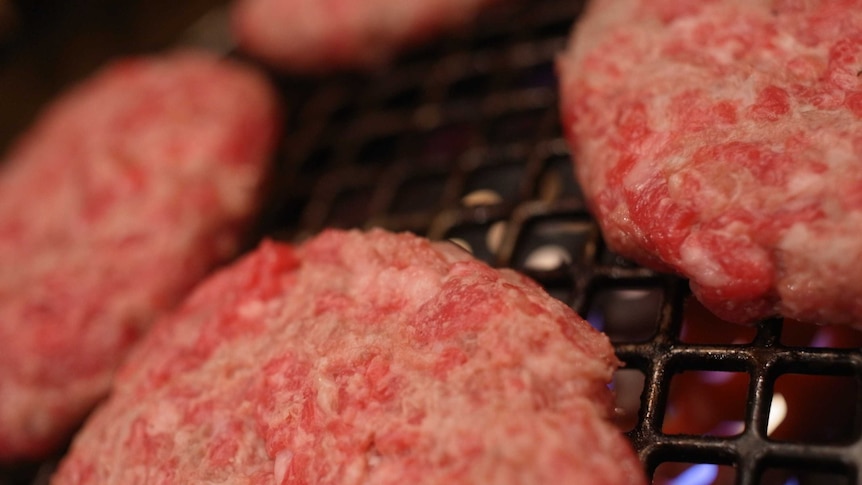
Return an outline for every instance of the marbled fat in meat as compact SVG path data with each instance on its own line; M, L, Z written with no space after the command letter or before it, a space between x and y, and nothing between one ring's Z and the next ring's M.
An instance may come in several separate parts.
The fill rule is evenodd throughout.
M187 52L117 61L77 86L50 106L9 153L0 172L0 460L39 457L61 444L107 390L114 370L128 349L158 316L174 306L213 266L237 254L245 225L256 209L260 183L273 150L278 122L277 98L264 78L250 69L205 53Z
M576 26L569 48L558 58L564 127L572 148L577 175L611 249L648 266L687 276L697 297L714 312L728 320L747 322L777 314L811 322L862 324L862 40L862 2L851 0L823 2L803 0L594 0Z
M157 323L120 372L112 396L84 426L54 478L54 485L165 483L318 484L507 484L576 483L632 485L645 484L644 472L625 437L609 422L613 401L607 386L618 363L608 339L530 280L510 270L494 270L450 243L435 243L407 234L345 232L330 230L298 246L265 241L255 252L204 282L176 312Z

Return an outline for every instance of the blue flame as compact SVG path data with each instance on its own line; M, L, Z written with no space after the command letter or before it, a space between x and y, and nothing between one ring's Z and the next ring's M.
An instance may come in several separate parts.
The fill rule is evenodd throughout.
M596 329L600 331L604 331L605 322L604 321L604 316L602 312L595 310L591 310L588 314L586 319L589 324Z
M697 464L692 466L671 481L669 485L709 485L713 483L718 476L719 466L714 464Z

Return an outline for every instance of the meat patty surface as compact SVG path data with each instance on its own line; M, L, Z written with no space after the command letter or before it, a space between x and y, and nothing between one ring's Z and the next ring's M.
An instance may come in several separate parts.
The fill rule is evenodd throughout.
M263 78L244 66L192 51L118 61L89 78L53 103L11 151L0 171L0 461L40 456L59 444L108 389L114 367L156 317L174 306L214 265L237 253L243 227L257 206L258 187L272 151L278 117L274 93Z
M642 468L623 435L608 421L613 399L606 386L618 364L607 338L530 280L510 270L494 270L449 243L431 243L417 236L373 230L367 233L330 230L296 247L271 241L199 286L176 312L158 322L120 371L111 398L91 416L54 478L53 484L224 483L271 484L527 484L550 483L645 484Z
M501 0L238 0L232 12L232 28L235 38L242 49L280 68L291 71L320 72L344 68L372 67L388 61L405 47L423 42L444 31L459 27L471 21L483 7Z
M693 292L711 311L731 321L750 322L776 313L810 322L862 324L862 73L862 2L850 0L827 2L784 0L595 0L577 25L568 50L558 59L565 130L574 154L577 175L611 249L653 268L674 271L690 279Z

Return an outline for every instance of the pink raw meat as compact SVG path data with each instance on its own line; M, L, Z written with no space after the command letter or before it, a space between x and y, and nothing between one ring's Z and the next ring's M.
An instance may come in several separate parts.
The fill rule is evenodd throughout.
M619 364L607 339L529 279L509 270L494 270L452 245L375 230L368 233L329 231L297 247L271 242L201 285L177 312L159 322L120 371L113 394L84 427L54 478L54 484L230 483L237 484L538 484L542 483L645 484L643 470L625 438L608 420L613 404L606 384Z
M43 455L61 443L107 390L114 370L129 348L157 316L176 305L213 266L237 253L243 228L257 206L258 186L274 145L277 121L275 95L262 77L240 65L201 53L184 52L161 57L118 61L79 85L50 107L10 153L0 174L0 461Z
M241 48L279 67L294 71L326 71L334 69L374 66L389 60L404 47L422 42L445 30L456 28L471 21L483 7L499 0L238 0L233 12L233 31Z
M612 249L653 268L678 272L690 279L693 292L706 306L725 319L744 323L777 314L811 322L862 324L862 42L862 1L730 0L595 0L577 25L569 50L559 58L564 126L573 150L578 177Z

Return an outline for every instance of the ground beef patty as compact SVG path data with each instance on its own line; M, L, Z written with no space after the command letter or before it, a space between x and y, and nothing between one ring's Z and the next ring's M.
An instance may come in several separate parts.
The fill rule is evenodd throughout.
M111 398L94 414L78 437L54 479L55 484L215 483L306 484L526 484L553 483L644 484L643 472L626 439L607 421L612 402L606 385L618 363L606 338L531 281L509 270L495 271L449 243L431 243L415 236L374 231L368 233L328 231L298 247L270 242L201 285L176 313L160 321L121 371Z
M599 0L592 3L578 24L569 50L559 58L564 126L573 149L577 174L611 248L653 268L675 271L689 278L694 292L707 307L726 319L744 323L777 313L805 321L862 324L862 61L862 1L821 2L781 0Z
M377 65L390 59L405 46L426 40L441 32L467 23L475 17L481 8L498 0L238 0L233 12L233 31L241 48L279 67L294 71L325 71L341 68L353 68Z
M118 61L73 89L49 108L9 154L0 173L0 460L38 456L56 446L106 391L115 365L156 316L174 306L213 265L236 253L240 228L255 207L257 188L273 145L276 123L275 97L263 79L246 68L202 54L189 52L154 58Z

